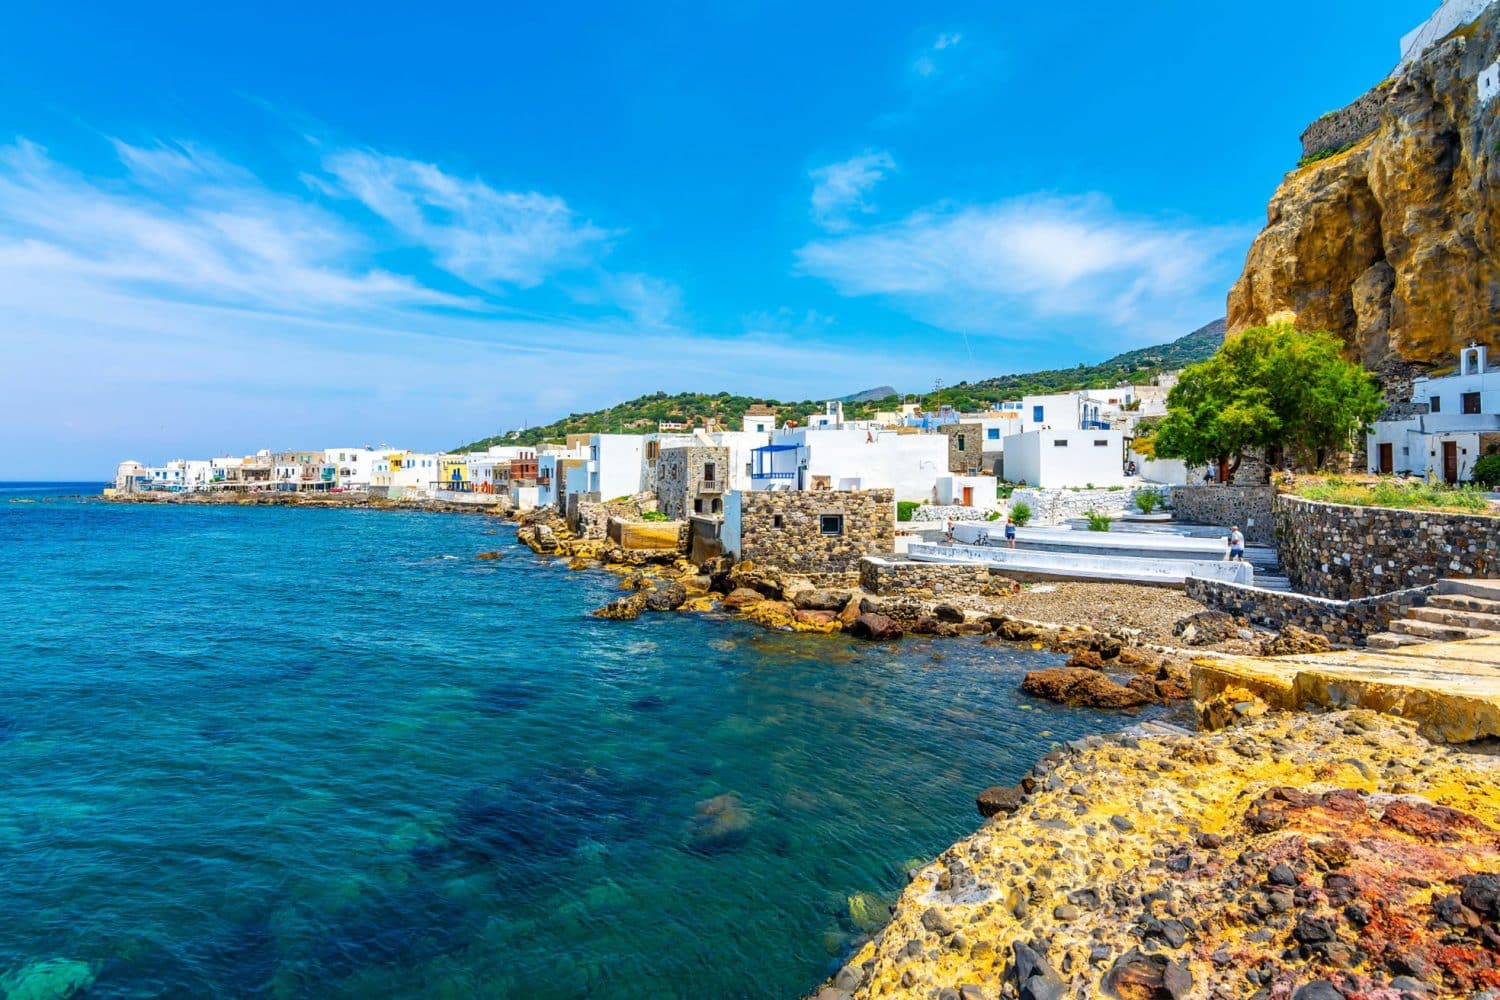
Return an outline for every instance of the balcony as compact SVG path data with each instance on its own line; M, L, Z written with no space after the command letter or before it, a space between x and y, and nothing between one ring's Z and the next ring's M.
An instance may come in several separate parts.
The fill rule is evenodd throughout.
M705 479L700 483L699 492L704 493L721 493L725 491L726 487L723 481L718 479Z
M1100 430L1107 431L1112 429L1112 426L1107 422L1095 420L1082 420L1080 423L1080 430Z

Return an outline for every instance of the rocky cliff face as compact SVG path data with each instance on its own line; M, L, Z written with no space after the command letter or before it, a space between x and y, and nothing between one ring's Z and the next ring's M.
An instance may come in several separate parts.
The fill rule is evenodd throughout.
M1228 324L1231 332L1265 323L1275 314L1293 311L1299 327L1330 330L1344 337L1350 355L1385 377L1388 391L1396 399L1413 372L1450 364L1460 347L1473 340L1500 348L1500 99L1480 101L1478 76L1500 56L1500 5L1493 6L1473 24L1454 33L1380 90L1385 92L1375 131L1347 149L1288 174L1269 205L1269 224L1251 247L1244 273L1228 296Z

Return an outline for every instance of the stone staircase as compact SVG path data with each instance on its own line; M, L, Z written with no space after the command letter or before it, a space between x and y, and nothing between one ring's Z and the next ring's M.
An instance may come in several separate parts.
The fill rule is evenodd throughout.
M1370 636L1367 641L1369 648L1384 649L1424 644L1455 641L1500 635L1500 580L1469 580L1443 579L1437 585L1437 591L1424 605L1409 609L1406 618L1392 622L1389 631Z

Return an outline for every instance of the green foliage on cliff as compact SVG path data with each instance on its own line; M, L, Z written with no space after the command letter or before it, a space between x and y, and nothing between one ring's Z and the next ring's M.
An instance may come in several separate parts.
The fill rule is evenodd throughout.
M908 395L903 399L934 409L946 404L967 412L1028 395L1107 387L1126 381L1143 382L1160 373L1178 369L1211 356L1224 340L1224 320L1218 320L1170 343L1126 352L1095 365L1002 376L973 383L964 382L932 393ZM493 445L533 445L546 441L561 441L570 433L654 433L659 422L703 423L706 418L716 418L728 429L739 430L745 410L759 402L777 412L779 426L792 419L805 425L808 415L823 412L823 401L782 402L732 394L676 393L657 392L592 412L576 413L543 425L483 438L462 446L457 451L482 450ZM895 396L844 403L846 420L869 419L876 410L896 408L904 397Z
M1210 360L1186 368L1168 398L1169 412L1154 437L1154 454L1162 458L1182 458L1191 463L1214 463L1234 469L1245 449L1262 448L1273 454L1292 454L1307 467L1320 468L1331 454L1350 446L1356 434L1363 433L1385 407L1374 378L1359 365L1343 359L1341 342L1331 334L1301 332L1287 326L1253 328L1229 339Z

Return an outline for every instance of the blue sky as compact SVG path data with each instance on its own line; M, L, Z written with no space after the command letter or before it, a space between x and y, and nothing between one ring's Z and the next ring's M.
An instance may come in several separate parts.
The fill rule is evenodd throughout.
M116 461L382 442L432 449L661 388L815 399L889 382L905 390L1081 361L1172 338L1216 317L1307 121L1354 98L1395 64L1399 37L1429 13L1429 2L1278 1L1249 4L698 3L477 5L313 4L12 4L0 17L0 479L107 475Z

